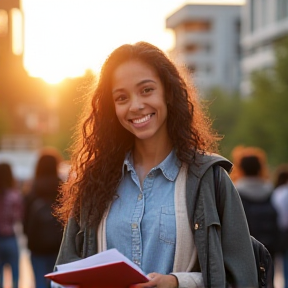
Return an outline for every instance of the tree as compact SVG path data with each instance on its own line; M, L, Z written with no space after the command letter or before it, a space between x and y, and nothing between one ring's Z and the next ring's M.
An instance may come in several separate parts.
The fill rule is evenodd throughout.
M243 102L239 94L235 93L233 94L223 91L218 88L216 88L209 91L207 99L209 103L209 109L210 115L213 121L213 127L223 138L220 143L220 151L222 155L229 158L230 154L232 148L238 144L237 134L234 133L235 128L241 116L243 108Z
M275 48L275 64L272 68L257 71L252 74L251 79L251 93L248 97L242 98L238 96L226 94L223 92L213 93L218 96L215 101L211 104L210 111L212 117L218 117L214 123L214 127L220 133L225 135L221 147L223 149L224 155L229 157L232 149L235 145L256 146L263 148L267 153L270 165L277 165L281 163L288 162L288 131L287 127L288 121L288 112L287 114L288 102L288 37L276 43Z
M267 153L271 164L276 165L284 162L288 162L288 150L287 146L288 140L288 128L287 130L288 118L287 110L288 104L288 76L287 72L288 66L288 37L276 43L275 48L275 65L269 69L258 71L253 74L251 78L252 90L246 105L245 113L241 118L242 121L239 123L239 127L243 134L243 137L247 137L252 145L257 145L263 148ZM243 127L247 127L245 132Z

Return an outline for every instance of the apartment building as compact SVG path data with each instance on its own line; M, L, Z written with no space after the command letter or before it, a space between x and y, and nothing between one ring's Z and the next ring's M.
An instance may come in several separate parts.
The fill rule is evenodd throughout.
M250 93L250 76L253 71L262 69L266 69L272 66L274 62L274 54L273 47L275 42L288 34L288 0L246 0L246 4L242 7L241 16L241 47L242 51L240 88L243 95Z
M229 91L238 89L240 76L240 50L239 46L240 28L240 5L207 5L189 4L182 7L166 19L166 27L172 29L175 35L175 46L170 53L177 61L186 65L192 73L192 76L197 87L200 91L205 93L206 89L214 87L220 87Z

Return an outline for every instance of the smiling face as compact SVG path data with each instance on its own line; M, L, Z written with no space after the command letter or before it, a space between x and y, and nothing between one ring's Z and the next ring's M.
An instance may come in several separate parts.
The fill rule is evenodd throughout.
M121 125L141 140L153 139L162 141L168 138L167 125L167 106L164 94L164 88L160 79L153 68L143 62L136 60L130 60L119 65L115 70L112 76L112 95L115 107L116 114Z

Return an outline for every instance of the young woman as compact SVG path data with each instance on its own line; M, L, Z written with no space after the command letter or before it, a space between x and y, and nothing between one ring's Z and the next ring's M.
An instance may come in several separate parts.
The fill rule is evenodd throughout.
M71 171L69 179L62 189L62 197L57 212L65 224L64 236L56 264L61 264L77 260L111 248L116 248L140 267L150 278L149 282L135 285L135 287L224 287L228 284L240 287L257 287L257 273L247 224L239 196L226 172L222 174L221 185L222 219L219 218L215 204L215 197L212 165L218 163L230 170L232 164L220 156L209 153L217 150L217 136L211 132L210 123L198 101L195 90L167 56L158 48L148 43L140 42L133 45L124 45L114 50L103 65L91 103L87 105L73 150Z
M35 287L40 288L51 288L49 280L43 276L53 270L59 249L63 232L61 225L56 218L52 216L52 208L56 201L58 195L59 187L62 182L60 178L58 169L59 165L62 160L62 157L58 150L52 147L43 147L39 154L35 169L35 174L31 184L30 192L25 199L25 209L23 223L24 232L27 237L27 246L31 253L31 262L35 278Z
M278 251L279 247L279 229L277 223L277 211L272 202L273 188L272 181L270 180L266 153L262 148L253 146L243 147L245 146L236 146L232 152L233 162L234 164L233 171L230 175L241 198L249 228L250 234L262 243L263 243L270 253L273 259Z

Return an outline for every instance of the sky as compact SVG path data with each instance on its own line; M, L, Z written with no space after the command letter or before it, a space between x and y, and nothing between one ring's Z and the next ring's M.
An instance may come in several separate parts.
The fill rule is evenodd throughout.
M210 4L243 4L244 0L197 0L193 1L175 0L22 0L22 6L24 17L24 66L30 76L43 78L47 83L58 83L69 77L76 77L84 75L86 70L90 69L96 72L100 70L101 66L105 59L114 49L123 44L128 43L132 44L138 41L147 41L166 51L172 48L174 44L174 33L165 27L166 18L185 4L191 3Z

